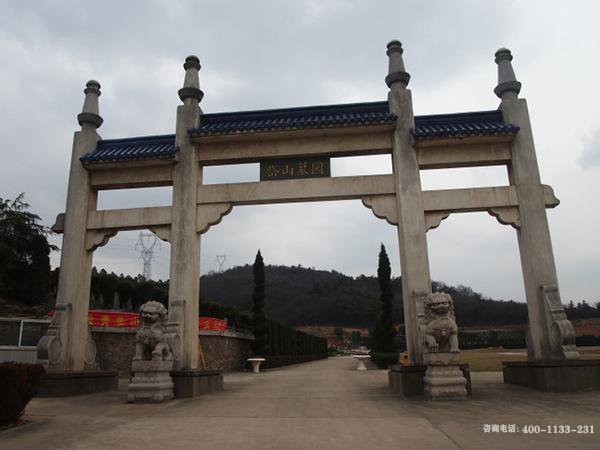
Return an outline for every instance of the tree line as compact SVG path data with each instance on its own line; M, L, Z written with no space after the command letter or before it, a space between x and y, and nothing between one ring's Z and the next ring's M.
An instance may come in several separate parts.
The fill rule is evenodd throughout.
M377 277L363 275L356 277L347 276L334 270L328 271L298 266L280 266L266 265L264 269L267 281L264 287L264 294L270 300L263 311L269 318L287 325L326 325L356 327L372 327L380 317L381 288ZM56 293L59 269L51 271L49 254L57 248L48 243L49 229L42 225L40 217L29 211L29 207L22 194L13 199L0 198L0 297L8 302L17 302L32 306L52 303ZM212 273L201 277L200 306L201 315L226 318L243 326L251 326L252 294L254 287L253 266L244 265L219 273ZM137 310L144 301L155 300L168 304L168 281L145 280L142 276L119 275L94 268L91 275L91 306L95 308ZM431 289L448 293L454 298L457 320L460 326L480 326L525 324L527 320L527 306L522 302L493 300L465 286L453 286L433 281ZM569 319L585 319L600 316L600 303L588 300L567 303L565 310ZM402 277L390 278L391 303L389 316L394 324L403 323Z

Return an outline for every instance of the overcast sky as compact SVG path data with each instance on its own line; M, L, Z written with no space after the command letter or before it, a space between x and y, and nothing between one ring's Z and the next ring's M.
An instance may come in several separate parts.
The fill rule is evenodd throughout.
M204 112L213 112L386 100L387 43L391 39L402 40L416 115L497 109L499 101L492 92L496 84L495 50L506 45L513 51L515 72L523 85L521 96L528 100L543 184L551 184L562 204L548 213L563 301L586 299L600 302L600 200L600 99L598 83L600 60L599 2L589 1L358 1L316 0L294 1L3 1L0 5L0 153L0 197L11 198L24 191L31 207L48 226L65 207L72 134L78 128L76 117L81 110L85 82L93 77L102 84L100 107L104 122L99 132L104 139L145 135L174 133L178 92L184 75L181 65L189 53L201 57L200 81L205 95L201 105ZM396 228L374 217L359 201L238 207L202 237L201 272L217 269L216 254L227 254L225 268L252 262L257 249L261 248L266 263L310 266L354 275L375 273L379 243L386 244L395 276L400 274ZM453 284L463 284L494 298L524 300L516 233L487 214L454 214L428 235L432 279ZM501 185L508 184L505 168L489 168L421 172L423 189ZM120 273L141 273L139 253L134 250L137 231L120 233L94 255L94 265ZM170 205L171 188L101 193L100 208ZM333 160L333 175L388 173L392 167L388 157ZM206 168L205 183L258 180L257 167ZM168 278L169 244L163 242L154 254L153 278ZM51 259L55 266L59 260L58 251ZM60 246L60 235L52 239Z

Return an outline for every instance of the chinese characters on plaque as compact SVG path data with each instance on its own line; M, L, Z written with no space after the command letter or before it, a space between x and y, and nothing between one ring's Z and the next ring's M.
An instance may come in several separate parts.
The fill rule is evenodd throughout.
M262 161L260 164L260 181L284 179L297 179L306 178L327 177L331 177L330 164L330 159L327 157L319 157L315 158L300 158Z

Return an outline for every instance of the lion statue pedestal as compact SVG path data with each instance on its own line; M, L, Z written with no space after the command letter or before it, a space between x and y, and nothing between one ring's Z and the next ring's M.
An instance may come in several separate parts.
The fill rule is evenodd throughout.
M449 294L437 292L428 296L424 303L425 323L423 328L424 348L424 363L427 367L424 379L424 391L426 396L434 400L441 400L466 399L467 395L466 387L467 381L460 369L460 363L458 341L458 330L455 318L452 298Z
M140 309L140 326L136 335L136 346L135 355L132 362L132 371L134 375L128 387L127 402L160 402L172 399L174 395L173 391L174 385L170 373L173 368L173 354L168 344L166 333L167 309L160 303L153 300L142 305Z

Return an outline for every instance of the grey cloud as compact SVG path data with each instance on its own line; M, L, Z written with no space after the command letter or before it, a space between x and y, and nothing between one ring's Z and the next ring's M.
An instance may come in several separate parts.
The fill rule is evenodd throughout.
M200 105L205 112L225 111L386 99L384 79L387 72L386 42L394 38L402 40L417 114L496 108L494 50L505 45L515 50L515 67L535 112L535 132L543 179L550 178L564 203L550 216L563 296L600 297L593 273L600 271L600 245L595 244L600 215L585 206L594 203L599 182L573 158L565 158L564 144L581 139L580 117L591 117L597 109L592 97L599 61L588 57L599 47L600 35L593 20L599 9L595 2L525 2L319 1L111 1L99 2L71 1L5 2L0 17L0 57L4 63L0 76L0 127L2 196L13 196L24 190L34 210L50 225L65 203L72 136L83 100L84 82L93 77L103 84L100 106L105 122L99 132L105 138L174 132L177 92L183 79L182 59L194 52L202 61L201 84L206 96ZM400 274L396 231L357 202L237 208L202 238L202 272L216 268L215 254L228 254L228 265L251 263L257 247L263 248L268 263L302 264L354 274L374 273L379 242L386 243L395 275ZM522 283L514 231L483 215L452 217L428 235L433 278L470 285L488 295L523 300ZM133 249L135 233L121 233L95 255L95 261L110 270L135 274L142 268ZM422 174L427 189L460 185L506 184L505 174L470 171ZM102 206L106 208L168 202L170 193L162 191L103 194ZM256 166L206 170L205 182L216 182L257 179ZM566 86L574 73L578 82L570 87L569 98L577 111L556 117L557 86ZM597 134L586 146L580 161L587 167L598 165ZM169 264L168 244L164 244L155 261L156 277L167 278ZM359 163L360 171L372 173L389 170L389 162L368 161ZM358 172L356 162L335 161L336 175ZM590 263L584 273L574 269L582 258ZM574 234L572 217L586 216ZM559 64L567 65L571 70L553 70ZM557 62L557 48L563 63Z
M590 138L586 139L584 144L583 149L579 158L579 162L583 168L587 169L600 166L600 128L598 128L591 136Z

